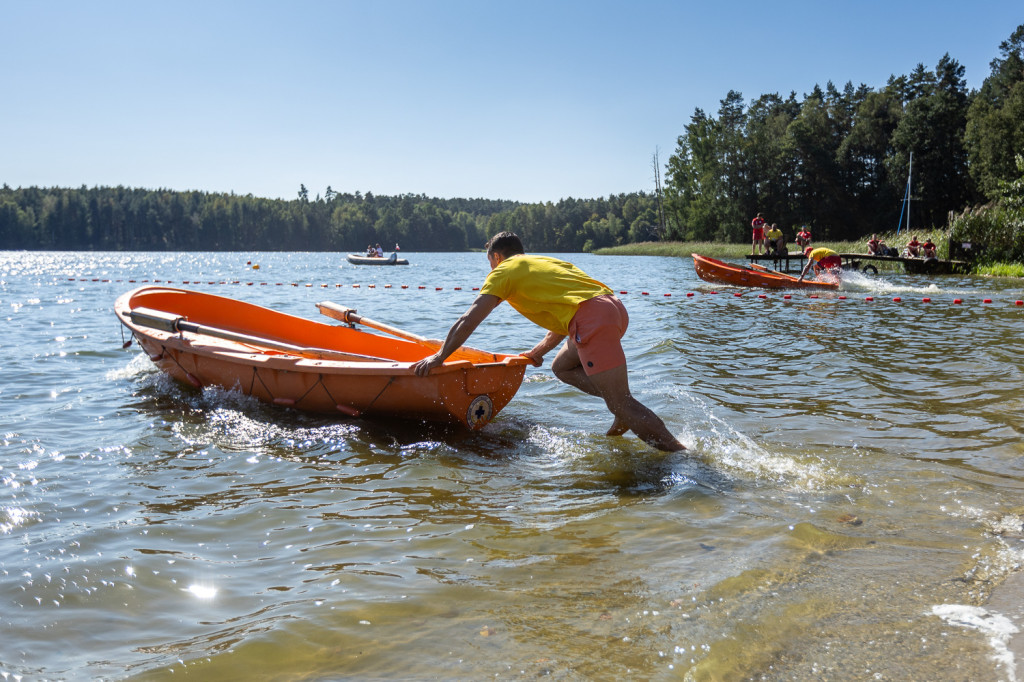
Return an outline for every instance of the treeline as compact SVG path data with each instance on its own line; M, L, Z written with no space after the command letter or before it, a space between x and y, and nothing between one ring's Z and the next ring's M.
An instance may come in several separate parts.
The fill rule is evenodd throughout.
M441 199L415 195L377 196L370 193L338 193L328 187L324 195L311 198L303 185L293 201L227 194L136 189L122 187L40 188L12 188L6 185L0 188L0 249L87 250L189 250L365 251L367 245L380 243L386 250L399 243L405 251L456 251L482 247L490 235L506 229L519 233L532 251L581 251L658 238L656 197L637 193L586 200L564 199L556 203L534 204L478 199Z
M1000 57L991 62L991 73L979 91L967 91L963 67L946 53L932 71L919 64L911 75L891 77L883 89L848 84L841 90L830 83L800 98L767 93L746 104L740 92L729 91L714 117L697 108L667 165L665 188L670 237L687 240L748 241L750 220L759 211L791 236L797 226L809 225L816 239L850 240L875 231L894 230L900 222L909 175L913 179L909 193L910 223L917 230L945 227L951 213L998 197L1003 184L1017 178L1013 155L1024 150L1024 28L1022 24L1000 47Z

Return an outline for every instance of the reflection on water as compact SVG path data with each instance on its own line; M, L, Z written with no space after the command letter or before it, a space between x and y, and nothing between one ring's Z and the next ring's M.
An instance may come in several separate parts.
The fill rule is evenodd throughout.
M605 438L610 417L599 402L555 381L546 368L530 370L519 394L493 424L478 432L398 421L331 419L270 407L226 390L181 388L160 375L135 345L127 350L110 308L116 296L146 279L202 281L192 286L315 318L314 302L330 298L424 336L437 337L466 308L488 267L480 254L411 255L409 268L357 268L325 254L5 254L0 254L2 448L0 452L0 673L7 677L176 679L184 672L215 679L460 678L550 675L562 679L851 679L1015 679L1010 639L1022 615L990 610L990 596L1024 561L1024 467L1020 283L964 277L852 276L839 292L768 294L711 287L695 279L690 262L666 258L572 256L587 272L621 290L632 318L626 344L633 391L664 418L690 450L670 455L654 452L634 438ZM536 343L538 331L502 305L474 337L475 346L516 353Z

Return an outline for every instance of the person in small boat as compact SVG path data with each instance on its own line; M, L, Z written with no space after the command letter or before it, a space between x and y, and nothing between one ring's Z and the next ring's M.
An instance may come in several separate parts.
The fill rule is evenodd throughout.
M925 259L933 258L937 258L937 247L928 236L925 242L922 246L922 254Z
M772 224L770 228L765 234L766 253L769 255L780 255L787 252L783 232L778 228L777 224Z
M606 435L616 436L632 431L649 445L664 451L676 451L686 449L669 431L661 418L630 394L626 360L620 341L628 325L628 312L609 287L589 276L573 264L552 257L525 254L521 239L512 232L501 232L487 241L487 256L491 270L472 304L451 327L440 350L415 364L414 371L418 376L425 376L465 343L477 327L504 300L519 313L548 332L543 339L523 355L539 367L546 353L561 345L551 365L551 370L558 379L604 401L615 418Z
M370 257L374 257L376 255L376 251L371 243L367 248L366 255L366 256Z
M802 281L810 268L813 266L815 276L817 276L823 273L838 275L841 271L841 258L838 253L830 249L823 247L816 248L808 246L804 252L808 259L802 271L799 279Z
M906 250L907 257L915 258L920 257L921 253L921 245L916 236L915 234L907 245Z
M798 246L802 249L806 249L806 247L810 245L812 238L810 233L806 226L803 226L796 236L795 240Z
M374 250L374 255L379 258L383 258L384 256L383 250L380 244L378 243L377 243Z
M763 253L764 243L764 229L766 222L762 213L758 213L751 221L752 231L752 250L751 255L755 255L755 249L758 254Z

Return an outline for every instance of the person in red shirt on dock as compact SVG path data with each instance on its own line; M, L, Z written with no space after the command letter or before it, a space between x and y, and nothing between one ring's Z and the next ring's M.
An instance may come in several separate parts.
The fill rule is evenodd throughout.
M758 213L751 222L752 230L752 250L751 255L755 255L755 249L758 255L764 252L764 230L766 222L762 213Z
M812 238L810 233L806 226L803 226L796 236L796 242L801 249L806 249L810 244Z
M923 255L925 259L933 258L937 258L937 248L930 238L928 237L922 247Z
M879 248L882 242L878 239L876 234L872 234L872 238L868 240L867 245L868 251L868 255L879 255Z
M916 258L921 256L921 245L915 234L907 245L906 249L906 253L908 257Z

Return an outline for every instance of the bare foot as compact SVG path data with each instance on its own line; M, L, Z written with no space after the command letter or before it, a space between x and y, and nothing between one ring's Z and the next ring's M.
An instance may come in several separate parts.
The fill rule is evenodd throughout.
M617 417L616 417L612 425L606 433L609 436L619 436L624 434L630 429L627 425Z

